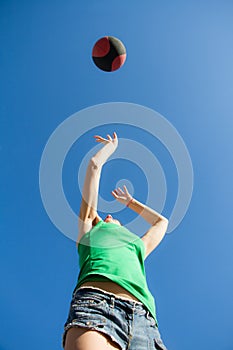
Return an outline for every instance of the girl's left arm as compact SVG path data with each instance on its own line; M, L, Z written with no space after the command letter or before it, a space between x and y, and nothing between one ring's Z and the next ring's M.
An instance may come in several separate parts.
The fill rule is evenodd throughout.
M141 238L145 245L146 253L145 258L158 246L164 237L168 226L168 219L163 216L157 212L153 209L141 203L130 195L128 191L126 186L124 186L124 191L120 188L115 189L112 193L115 198L120 202L125 205L138 214L148 222L151 226L145 234Z

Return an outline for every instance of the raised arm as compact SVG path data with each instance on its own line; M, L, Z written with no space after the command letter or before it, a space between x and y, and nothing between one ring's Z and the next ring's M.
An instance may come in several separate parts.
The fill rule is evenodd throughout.
M120 202L126 205L145 219L151 226L147 232L143 235L142 239L145 245L146 250L146 254L145 258L157 247L162 240L166 232L168 224L168 220L154 210L134 199L129 193L126 186L124 186L124 191L120 188L116 189L112 192L113 196Z
M113 138L108 134L106 139L100 136L94 136L97 142L103 143L104 146L91 158L87 167L86 175L83 188L82 197L78 221L78 228L79 232L78 236L77 243L78 244L83 235L91 229L93 224L98 222L101 218L99 216L97 212L97 208L99 188L99 184L101 173L102 167L110 156L117 149L118 141L117 135L114 131Z

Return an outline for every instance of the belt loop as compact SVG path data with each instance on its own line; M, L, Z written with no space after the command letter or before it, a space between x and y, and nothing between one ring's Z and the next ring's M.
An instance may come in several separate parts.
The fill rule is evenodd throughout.
M132 300L131 306L132 304L131 308L132 314L134 314L136 309L135 305L136 305L135 301Z
M110 307L113 308L114 308L115 300L115 299L112 295L110 298Z

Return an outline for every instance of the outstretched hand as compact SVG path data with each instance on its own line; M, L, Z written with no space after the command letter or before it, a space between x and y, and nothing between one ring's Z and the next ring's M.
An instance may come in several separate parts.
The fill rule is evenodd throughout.
M127 205L133 197L130 195L128 191L126 186L124 184L123 189L124 187L124 191L119 187L111 192L115 199L121 203L125 205Z
M102 137L98 135L95 135L94 138L95 138L97 142L105 144L112 144L114 147L116 149L118 145L118 138L116 132L113 133L113 139L108 133L107 138L107 139Z

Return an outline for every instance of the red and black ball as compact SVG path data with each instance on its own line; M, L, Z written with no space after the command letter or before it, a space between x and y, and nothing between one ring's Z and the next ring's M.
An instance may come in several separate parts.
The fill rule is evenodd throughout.
M124 63L126 59L126 51L125 47L122 42L118 39L114 37L110 36L107 36L100 38L95 44L92 51L92 57L95 64L98 68L102 70L107 72L111 72L116 70L120 68Z

